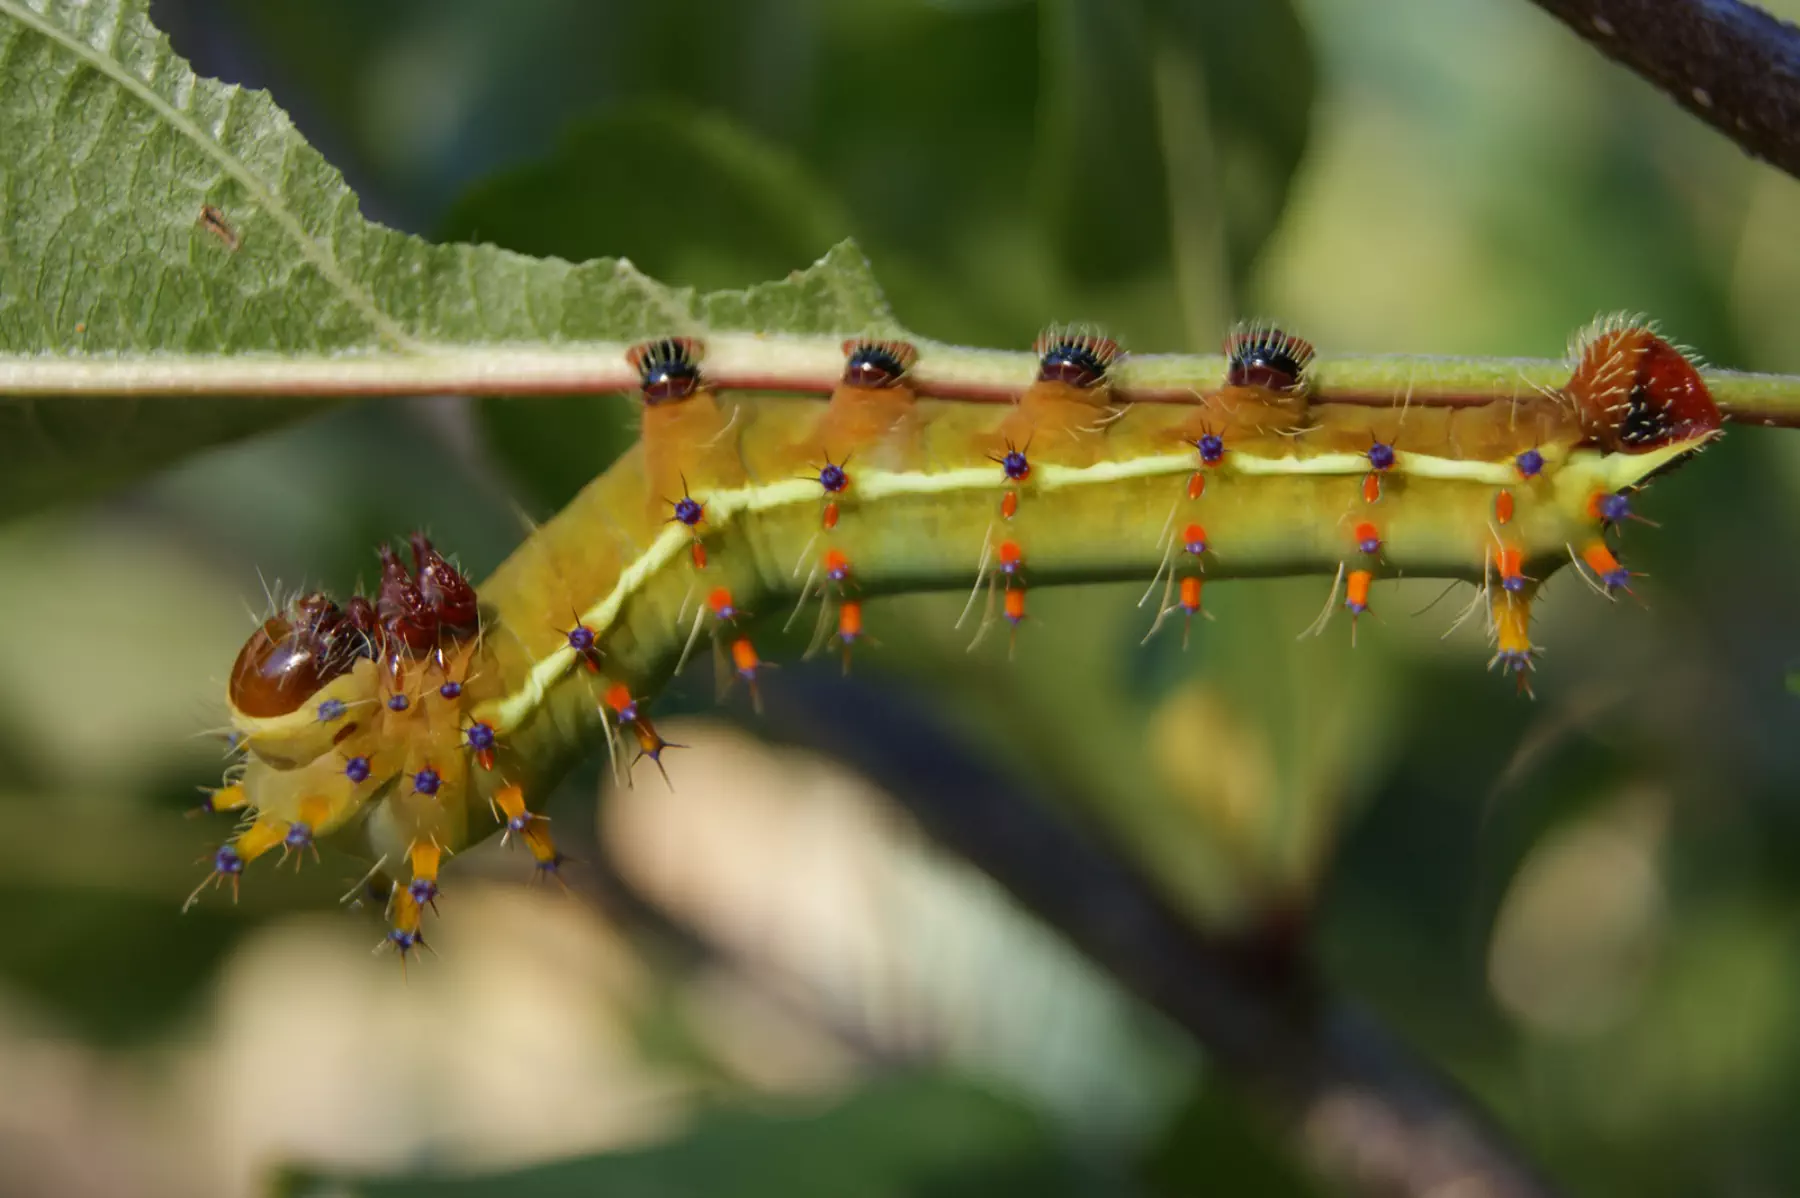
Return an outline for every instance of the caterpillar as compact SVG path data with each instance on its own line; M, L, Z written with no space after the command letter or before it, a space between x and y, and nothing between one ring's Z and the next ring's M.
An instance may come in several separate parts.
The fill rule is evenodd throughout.
M1226 339L1223 377L1158 402L1118 391L1123 351L1099 331L1050 328L1034 345L1035 375L996 404L945 398L932 388L928 350L905 340L847 339L827 402L714 387L703 336L671 333L628 348L622 362L637 382L642 438L476 587L422 534L411 535L406 558L385 545L374 597L299 596L271 614L244 645L230 675L228 700L239 758L205 806L240 817L200 886L237 886L246 867L269 852L302 853L329 835L369 856L401 959L421 944L445 856L500 829L550 875L565 864L535 799L576 756L603 742L621 771L667 751L650 707L659 685L705 645L725 680L755 692L762 669L751 616L787 602L818 605L814 642L850 657L867 635L864 599L893 591L968 587L973 640L1004 626L1015 647L1029 638L1029 598L1038 588L1075 580L1146 579L1151 639L1176 616L1189 636L1208 581L1309 573L1331 579L1317 633L1340 611L1352 623L1379 604L1379 582L1406 574L1472 582L1495 649L1488 664L1527 691L1534 660L1530 611L1544 580L1566 567L1608 597L1633 585L1610 540L1645 483L1703 449L1720 431L1722 415L1693 359L1640 320L1611 317L1578 334L1566 382L1430 404L1407 392L1375 402L1320 392L1311 345L1272 325L1243 326Z

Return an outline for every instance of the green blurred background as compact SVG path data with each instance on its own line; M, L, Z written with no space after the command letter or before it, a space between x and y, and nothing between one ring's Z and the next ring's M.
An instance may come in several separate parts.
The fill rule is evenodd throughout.
M1205 1054L1062 946L979 875L921 842L886 789L809 747L806 713L850 688L931 718L917 750L992 762L1036 801L1079 808L1196 920L1229 930L1270 904L1312 903L1322 971L1460 1080L1575 1194L1800 1193L1800 723L1788 677L1800 659L1797 434L1743 431L1651 491L1625 542L1641 602L1605 603L1565 576L1549 586L1535 704L1489 674L1478 635L1439 636L1465 598L1406 583L1377 589L1378 622L1296 644L1323 597L1322 579L1209 588L1218 622L1144 649L1135 587L1047 594L1012 663L999 643L966 655L952 596L883 600L868 615L882 644L845 684L832 668L783 670L763 724L688 678L667 701L675 789L603 790L596 764L552 801L558 836L585 865L570 894L524 886L527 865L489 845L452 863L435 957L402 971L368 953L381 934L372 914L335 908L361 868L348 858L246 878L244 899L177 911L223 828L181 818L219 769L223 677L270 579L348 589L372 576L375 542L421 524L480 575L626 442L626 404L601 398L368 403L196 459L132 489L0 526L0 1194L327 1194L1328 1194L1208 1076ZM201 72L269 89L384 223L570 258L622 253L662 280L719 288L775 278L855 235L907 326L939 339L1020 347L1048 320L1097 320L1138 350L1211 349L1233 316L1275 316L1331 351L1551 356L1598 310L1642 309L1720 365L1800 372L1787 317L1800 276L1800 195L1518 0L675 0L657 5L589 0L165 0L154 15Z

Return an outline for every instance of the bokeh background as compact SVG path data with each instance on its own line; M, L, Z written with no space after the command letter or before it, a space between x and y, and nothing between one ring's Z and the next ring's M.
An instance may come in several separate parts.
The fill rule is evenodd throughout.
M1320 970L1473 1092L1575 1194L1760 1196L1800 1192L1800 714L1788 674L1800 659L1800 433L1742 431L1651 491L1625 543L1639 598L1607 604L1567 577L1549 586L1535 703L1484 671L1479 635L1439 636L1466 597L1384 583L1360 636L1295 642L1323 599L1323 580L1221 584L1190 649L1152 644L1129 586L1047 594L1012 663L999 643L971 656L950 628L961 599L917 596L870 605L882 648L851 679L797 664L772 677L763 722L690 677L665 701L674 787L607 788L596 762L551 802L559 838L583 864L569 893L526 886L527 864L489 845L453 863L436 948L408 972L374 956L376 916L338 908L359 862L251 871L241 900L178 910L224 827L182 817L219 770L223 677L273 579L347 589L371 577L377 540L422 525L480 575L625 443L627 405L616 397L470 402L452 398L359 405L196 458L151 480L0 525L0 1193L10 1195L465 1194L1329 1194L1208 1070L1206 1054L911 826L904 767L872 779L843 763L896 733L918 759L976 762L1095 828L1197 923L1231 930L1272 906L1308 906ZM1330 351L1552 356L1597 311L1643 310L1720 365L1799 372L1800 189L1703 129L1522 0L389 0L162 0L154 15L202 73L270 89L384 223L571 258L622 253L660 279L715 288L775 278L855 235L905 324L934 338L1019 347L1047 320L1098 320L1136 349L1210 349L1235 315L1276 316ZM849 728L821 714L848 705L900 714Z

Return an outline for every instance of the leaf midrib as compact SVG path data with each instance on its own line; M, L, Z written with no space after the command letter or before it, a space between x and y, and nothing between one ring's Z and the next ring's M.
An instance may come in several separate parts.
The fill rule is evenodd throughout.
M16 0L0 0L0 15L9 16L81 58L139 100L157 116L204 150L226 173L243 185L255 203L272 217L300 251L347 301L360 311L378 336L398 349L417 353L426 347L379 308L372 295L357 284L328 250L308 234L297 217L247 164L235 157L181 110L167 101L121 64Z

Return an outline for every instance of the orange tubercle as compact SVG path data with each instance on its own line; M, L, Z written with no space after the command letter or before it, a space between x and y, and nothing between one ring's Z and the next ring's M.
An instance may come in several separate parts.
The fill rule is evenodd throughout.
M442 854L441 847L433 840L422 840L412 845L409 854L413 877L434 880L438 875Z
M1020 622L1026 617L1026 590L1022 587L1012 587L1006 591L1004 597L1003 612L1007 620L1016 626Z
M1509 524L1515 512L1515 501L1511 490L1503 489L1496 494L1494 508L1496 522L1501 525Z
M733 665L739 674L747 678L753 677L761 663L753 644L748 637L739 637L732 642L730 649Z
M406 889L396 889L392 903L391 920L392 927L398 932L405 934L417 933L422 920L422 909Z
M697 539L692 542L691 549L692 560L697 569L703 570L707 568L708 561L707 552L703 543Z
M1368 609L1370 587L1374 577L1370 570L1354 570L1349 572L1346 584L1346 592L1345 607L1354 614L1359 614Z
M633 703L633 697L629 688L623 683L615 682L608 687L605 696L605 703L616 712L621 712Z
M521 831L520 836L537 864L542 867L553 867L562 861L561 855L556 848L550 832L544 820L538 819L533 821Z
M527 814L522 788L517 784L507 784L494 793L493 799L508 821L520 819Z
M211 791L202 810L211 811L227 811L240 809L248 805L248 796L242 784L234 784Z
M1522 553L1518 547L1507 545L1496 546L1493 556L1495 566L1503 581L1522 577Z
M1203 580L1196 576L1188 576L1181 579L1179 591L1181 607L1190 615L1199 611L1202 603Z
M1584 562L1597 573L1603 573L1620 568L1615 556L1604 542L1596 541L1588 544L1582 552Z
M824 529L831 530L836 528L839 520L839 504L834 500L825 503L822 512L821 524Z
M271 820L265 817L244 830L232 842L239 857L246 863L252 861L283 843L289 827L287 821Z
M1362 485L1362 494L1365 502L1371 504L1378 502L1381 497L1381 484L1379 475L1371 471L1365 478Z
M1582 560L1598 579L1606 591L1610 592L1617 589L1629 589L1630 572L1624 568L1603 540L1597 539L1588 543L1582 550Z
M1190 478L1187 485L1187 497L1191 500L1198 500L1204 492L1205 486L1205 474L1197 470Z
M733 619L737 613L731 593L727 587L716 587L708 594L708 605L716 617L723 620Z
M838 635L847 643L860 637L863 632L863 615L861 602L856 600L846 600L840 605L838 613Z
M1001 513L1004 519L1012 519L1016 514L1019 502L1019 497L1016 491L1009 490L1003 497L1001 505Z

